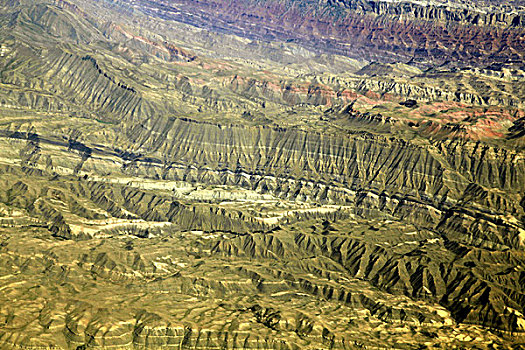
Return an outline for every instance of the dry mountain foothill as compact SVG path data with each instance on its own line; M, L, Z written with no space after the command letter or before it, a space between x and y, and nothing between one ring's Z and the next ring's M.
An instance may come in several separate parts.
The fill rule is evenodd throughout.
M525 3L521 1L213 0L0 0L0 349L520 349L525 347Z

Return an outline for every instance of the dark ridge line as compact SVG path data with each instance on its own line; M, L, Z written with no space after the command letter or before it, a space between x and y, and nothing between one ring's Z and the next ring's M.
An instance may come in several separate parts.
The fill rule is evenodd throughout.
M83 61L90 61L94 66L96 70L97 68L98 73L108 79L119 87L125 90L129 91L133 93L136 93L136 91L133 87L129 87L126 85L116 81L113 77L110 77L107 73L102 71L102 70L95 59L89 55L85 56L81 58Z

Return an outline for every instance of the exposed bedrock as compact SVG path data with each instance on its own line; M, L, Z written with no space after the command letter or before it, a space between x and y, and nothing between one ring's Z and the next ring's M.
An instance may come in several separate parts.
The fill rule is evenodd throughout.
M458 22L463 24L484 25L490 25L525 26L524 15L514 12L510 13L502 12L480 11L473 7L469 8L465 8L435 4L419 4L415 2L399 2L373 1L361 1L363 2L329 0L329 3L347 8L355 8L365 12L372 12L377 15L402 16L409 18L436 21ZM361 2L361 6L355 6Z
M127 175L218 185L233 185L295 201L342 205L353 208L360 215L399 218L439 232L452 239L477 246L496 249L521 246L525 236L523 199L525 163L520 152L479 143L459 141L411 141L364 132L349 133L345 135L265 127L226 126L181 119L157 118L143 124L127 124L126 140L129 151L96 148L76 142L75 147L90 150L89 157L82 153L52 160L55 166L99 175L106 167L107 156L120 158L121 166L111 162L112 169ZM116 217L124 217L121 207L145 220L177 222L187 229L221 230L239 232L268 230L241 212L233 212L181 203L171 198L115 185L81 190L77 196L88 195L90 199ZM39 137L40 147L44 147L49 138ZM41 203L30 210L47 211ZM63 144L64 152L71 148L71 141ZM26 150L26 146L20 156L35 154ZM28 139L27 144L31 146L35 142ZM210 216L222 218L210 221ZM79 152L71 149L69 153Z
M397 252L395 248L387 249L376 244L369 243L362 239L325 232L324 237L317 234L276 232L263 235L256 234L239 237L232 240L220 241L213 247L213 252L229 256L247 256L257 259L262 258L289 261L293 261L301 256L305 261L300 263L304 270L329 280L337 280L337 273L320 262L327 258L352 276L369 281L379 288L393 294L401 293L410 297L438 302L450 310L456 321L483 325L508 331L524 331L519 311L515 313L512 309L521 310L525 296L523 288L510 282L515 277L507 272L498 273L496 276L482 272L482 265L488 262L495 263L500 259L519 258L520 253L497 253L490 256L487 251L474 249L470 251L460 245L444 240L444 250L435 249L424 243L404 252ZM346 292L344 288L332 286L283 275L288 285L300 288L306 292L319 295L328 300L338 300L351 304L356 302L356 296ZM418 319L422 322L430 322L423 316L407 315L408 310L396 310L402 314L396 314L395 310L381 310L385 307L379 303L364 299L360 295L362 304L373 313L388 313L392 319L400 321ZM454 262L461 259L468 262L463 265ZM466 268L465 266L476 267L479 263L479 268Z
M476 64L496 61L521 60L525 51L522 40L524 15L516 12L497 12L432 5L428 6L407 2L330 1L319 6L319 2L265 1L233 1L226 8L216 1L204 1L180 0L172 2L154 1L139 1L136 7L150 15L182 22L248 37L269 40L295 40L305 45L359 58L388 62L413 59L423 65L446 62L453 59L462 64Z
M279 129L264 127L251 127L223 126L178 119L169 121L169 125L159 118L146 126L128 127L127 137L148 153L164 159L165 165L140 167L134 171L152 176L160 174L167 178L218 184L233 184L298 200L310 200L339 204L355 204L359 213L375 215L380 212L409 220L443 232L453 233L474 244L518 247L523 236L523 207L520 203L523 199L525 162L519 152L485 145L460 141L441 141L418 143L362 132L344 136L304 132L293 129Z

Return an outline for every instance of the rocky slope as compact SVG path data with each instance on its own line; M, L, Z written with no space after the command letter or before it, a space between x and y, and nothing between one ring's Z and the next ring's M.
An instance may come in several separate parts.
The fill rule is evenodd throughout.
M495 62L522 61L524 49L522 40L524 19L523 10L519 11L512 9L507 12L500 7L492 10L472 8L468 9L442 5L425 5L409 2L353 1L330 1L326 2L306 1L297 2L287 1L231 1L227 7L216 1L200 1L184 0L171 2L150 0L129 3L134 7L155 17L180 21L194 25L253 38L295 40L305 45L360 58L385 62L414 61L423 66L453 62L460 65L471 64L488 64Z
M219 2L97 1L2 1L0 8L0 348L110 349L223 348L263 349L444 348L521 348L524 343L525 146L522 63L508 61L522 56L523 25L519 8L506 9L492 2L463 8L457 4L425 6L414 2L305 2L232 1L228 7Z

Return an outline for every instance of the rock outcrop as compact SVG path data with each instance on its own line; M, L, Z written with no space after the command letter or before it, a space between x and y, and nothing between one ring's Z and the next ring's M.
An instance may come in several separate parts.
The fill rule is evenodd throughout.
M483 348L514 349L522 347L525 331L525 144L523 16L517 4L505 6L492 1L470 5L413 2L232 0L226 5L214 0L65 1L0 1L0 348L55 349L226 349Z

